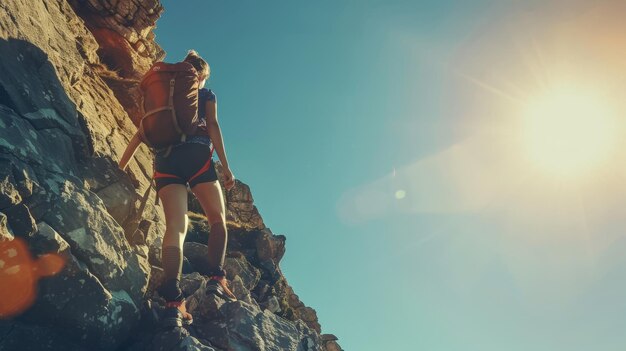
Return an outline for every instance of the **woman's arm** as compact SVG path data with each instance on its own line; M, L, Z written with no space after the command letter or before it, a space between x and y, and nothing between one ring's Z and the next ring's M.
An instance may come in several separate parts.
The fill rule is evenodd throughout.
M206 101L206 117L208 133L223 167L224 178L224 185L228 190L234 186L234 177L230 169L226 155L226 154L221 131L217 118L217 105L216 101Z
M119 166L123 171L127 167L128 163L133 156L139 145L140 145L141 141L139 137L139 132L136 132L131 139L119 162Z

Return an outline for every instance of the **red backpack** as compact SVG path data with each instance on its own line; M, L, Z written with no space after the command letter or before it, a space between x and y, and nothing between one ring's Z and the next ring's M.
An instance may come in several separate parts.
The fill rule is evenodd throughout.
M143 96L143 106L145 113L139 124L139 131L140 139L149 146L159 150L185 140L188 135L194 135L197 131L199 122L198 115L198 92L199 84L197 72L190 63L184 62L172 64L160 62L153 65L143 78L140 85Z

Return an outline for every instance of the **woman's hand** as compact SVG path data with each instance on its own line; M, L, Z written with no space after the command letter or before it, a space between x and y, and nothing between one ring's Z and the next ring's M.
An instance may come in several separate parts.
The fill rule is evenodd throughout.
M235 179L229 167L225 167L222 169L222 173L225 189L229 190L233 187L235 183Z

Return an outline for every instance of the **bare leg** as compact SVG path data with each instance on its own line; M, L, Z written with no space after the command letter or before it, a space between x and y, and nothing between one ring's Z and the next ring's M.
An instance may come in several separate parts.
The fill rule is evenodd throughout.
M192 190L200 203L204 211L210 226L210 233L208 243L208 249L209 269L216 275L223 275L223 269L228 237L225 221L225 205L223 200L222 191L218 181L210 182L197 184Z
M158 194L162 202L165 216L166 228L162 245L162 265L164 269L165 276L163 284L159 288L158 293L169 303L175 303L172 305L178 307L182 314L184 319L191 320L192 318L190 314L186 312L186 305L180 303L183 298L182 292L179 286L179 282L182 269L182 262L183 258L182 249L187 230L188 223L187 212L187 190L186 186L178 184L171 184L162 188Z
M161 188L158 194L163 205L166 224L166 231L163 240L163 247L172 246L182 248L186 234L188 222L187 213L187 190L186 186L179 184L171 184Z

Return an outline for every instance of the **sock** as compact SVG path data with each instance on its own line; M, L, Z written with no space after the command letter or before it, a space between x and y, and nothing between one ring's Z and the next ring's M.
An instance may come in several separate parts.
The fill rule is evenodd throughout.
M162 264L165 274L164 281L158 291L161 296L167 301L174 301L182 298L182 292L179 287L179 281L182 270L182 252L181 248L173 246L168 246L163 248L162 255Z
M223 267L225 258L227 241L227 230L224 222L218 222L211 224L208 242L208 254L209 266L208 268L211 273L210 275L224 275Z
M174 279L179 279L182 271L182 252L181 248L174 246L168 246L163 248L162 255L162 265L165 272L165 280Z

